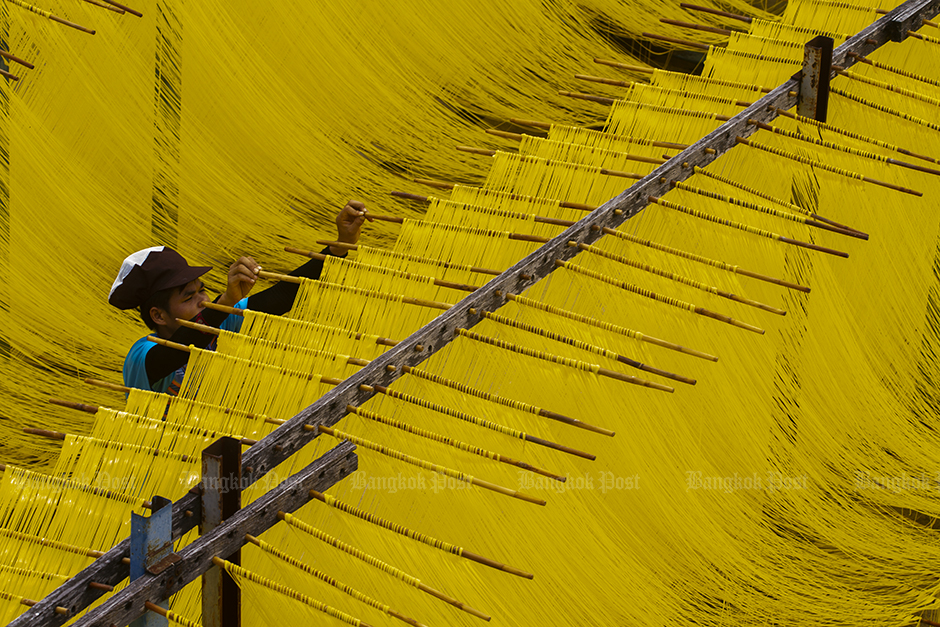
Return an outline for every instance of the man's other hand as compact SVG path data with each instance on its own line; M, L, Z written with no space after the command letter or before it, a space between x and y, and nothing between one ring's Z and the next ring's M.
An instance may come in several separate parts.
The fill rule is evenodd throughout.
M337 215L336 220L338 241L346 244L355 245L359 239L362 226L366 220L372 221L374 219L369 216L364 203L354 200L349 200L343 208ZM331 246L330 249L332 254L339 256L346 254L347 249Z

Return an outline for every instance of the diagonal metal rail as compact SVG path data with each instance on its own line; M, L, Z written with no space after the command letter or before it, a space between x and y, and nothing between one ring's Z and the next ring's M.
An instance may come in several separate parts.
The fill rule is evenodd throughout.
M568 242L591 244L600 238L605 227L615 228L647 206L649 196L660 196L669 191L672 182L690 178L696 166L706 166L736 145L736 137L747 138L758 129L749 120L768 123L777 117L776 109L787 110L796 105L799 76L788 80L630 187L576 223L404 340L285 423L243 455L245 485L254 483L317 436L317 425L332 426L344 417L347 405L360 405L375 393L360 389L360 385L387 386L403 374L403 366L416 366L454 340L458 328L471 328L484 318L469 311L494 311L505 303L505 293L520 293L555 270L555 260L568 261L580 252ZM184 560L160 575L139 578L74 624L99 626L124 625L144 612L143 601L159 602L212 566L211 555L234 551L245 543L244 533L258 535L277 521L275 503L308 498L305 486L318 471L309 467L277 487L211 533L196 540L180 553ZM88 586L91 581L115 585L128 576L121 559L129 555L129 540L124 540L14 621L8 627L58 626L71 619L55 612L57 606L68 608L72 617L90 605L104 593ZM866 56L888 42L900 42L940 12L940 0L908 0L834 50L832 63L847 69L857 61L850 53ZM198 519L199 495L189 494L173 504L174 537L194 527ZM353 448L342 445L321 458L324 469ZM196 514L186 518L186 510Z

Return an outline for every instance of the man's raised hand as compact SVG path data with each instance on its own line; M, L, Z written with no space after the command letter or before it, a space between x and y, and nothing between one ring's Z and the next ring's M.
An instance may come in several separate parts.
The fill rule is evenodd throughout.
M248 295L254 285L261 267L252 257L243 256L230 266L227 277L227 285L225 293L219 299L219 304L233 306Z

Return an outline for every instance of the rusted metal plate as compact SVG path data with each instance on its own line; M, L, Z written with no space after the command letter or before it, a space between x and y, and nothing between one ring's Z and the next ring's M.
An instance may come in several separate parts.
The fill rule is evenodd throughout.
M159 574L180 560L182 558L176 553L171 553L171 554L160 560L147 568L147 572L154 575Z
M797 113L804 117L815 119L821 122L826 122L828 106L829 86L832 65L833 39L825 36L816 36L805 45L803 66L799 80L799 95L797 105Z

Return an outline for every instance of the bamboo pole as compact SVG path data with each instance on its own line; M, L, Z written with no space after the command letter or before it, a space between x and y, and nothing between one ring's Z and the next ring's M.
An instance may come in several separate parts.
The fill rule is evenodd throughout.
M940 163L940 160L913 152L899 146L894 146L885 142L868 137L864 137L846 130L808 118L805 118L792 112L781 109L776 109L777 115L782 115L794 120L821 127L847 137L851 137L867 143L911 157L932 163ZM844 225L837 225L852 230L858 230ZM839 73L848 75L848 72L841 72Z
M403 258L429 264L438 265L444 268L454 268L463 269L475 273L484 274L492 276L498 276L502 272L498 270L452 263L431 258L424 258L414 255L405 255L386 250L384 252L397 255ZM358 245L344 244L327 240L317 240L316 243L326 245L340 245L351 251L355 251L359 250ZM309 252L290 248L284 248L289 252L305 255Z
M921 82L935 86L940 86L940 81L931 79L912 72L908 72L898 68L872 60L861 54L854 52L847 52L848 55L857 61L888 72L906 77L916 81Z
M666 159L633 154L620 151L614 151L610 150L605 152L623 157L629 160L658 165L662 165L667 161ZM498 151L492 151L462 146L456 148L465 152L476 154L490 153L494 154ZM602 170L603 174L620 175L618 171ZM587 210L587 205L583 205L575 208ZM559 206L564 206L564 203L559 203ZM628 178L633 178L632 173Z
M740 268L739 266L727 264L689 253L648 240L644 240L626 232L615 230L604 226L603 233L664 252L716 267L720 267L731 272L798 291L809 293L811 288Z
M423 196L415 194L405 192L397 191L391 191L390 195L401 198L418 202L425 203L429 203L431 199L427 196ZM508 133L507 135L514 135L520 138L523 136L521 135ZM489 129L486 131L489 132Z
M142 13L122 4L119 3L113 0L101 0L131 14L137 17L142 17Z
M40 545L86 557L97 559L103 556L104 552L41 537L9 529L0 529L0 536L8 538L12 538L19 541ZM123 558L122 562L126 565L130 564L130 558Z
M537 128L541 128L550 130L553 125L552 123L531 120L527 120L516 118L510 118L510 121L516 124L530 126ZM670 142L654 141L650 141L648 145L676 150L686 150L690 145Z
M753 18L732 13L718 10L703 6L686 3L680 3L680 7L687 9L706 13L718 16L741 21L749 24L753 22Z
M10 600L18 599L19 604L29 607L36 605L38 601L17 595L9 595ZM70 614L69 610L60 606L56 606L54 612L60 615L69 616ZM5 593L0 593L0 598L7 596Z
M72 479L59 477L25 469L20 470L36 480L41 480L49 484L68 489L78 490L82 492L121 502L132 507L141 507L149 510L152 506L151 502L129 495L92 485L81 483ZM6 470L6 465L2 465L2 470ZM53 434L58 432L47 432Z
M811 212L789 202L778 199L771 195L754 188L744 185L731 179L704 169L698 166L694 166L694 173L713 179L769 201L780 206L790 209L794 209L806 215L811 218L860 235L862 239L868 239L868 234L849 226L834 221L819 215ZM682 167L688 167L688 163L683 163Z
M460 335L498 348L575 368L584 371L593 372L598 375L616 380L670 393L674 392L675 388L629 375L625 375L593 364L587 364L586 362L568 363L574 361L544 352L531 349L527 349L499 339L481 335L463 328L459 328L455 331ZM579 363L589 367L578 367Z
M67 434L61 432L27 427L22 429L24 433L37 436L60 441L64 441Z
M667 24L695 30L726 36L730 36L734 32L743 32L741 31L733 31L729 29L725 29L713 27L701 24L679 21L665 18L661 18L659 22Z
M550 130L554 124L546 122L517 118L510 118L510 122L518 125L525 126L529 126L546 130Z
M4 50L0 50L0 56L24 66L29 69L34 69L34 65Z
M97 379L91 378L86 378L83 382L97 387L126 394L130 392L131 388Z
M863 76L837 65L833 65L832 69L840 75L845 76L851 79L888 91L906 96L934 106L940 106L940 98L935 98L926 94L896 86L896 85L879 81L868 76ZM890 145L884 144L883 147L889 147L894 150L901 151ZM860 139L873 143L870 139L861 136ZM925 159L936 163L936 159L929 158ZM795 114L788 114L792 117L796 117ZM919 156L915 155L919 158L924 158Z
M452 190L456 185L448 182L425 179L414 179L414 182L437 188ZM576 209L586 211L591 211L597 207L581 203L577 203L566 201L557 201L559 207ZM500 192L498 194L514 200L520 199L525 200L533 198L532 196ZM392 195L406 197L413 200L423 199L427 202L427 197L420 196L403 192L391 192Z
M244 316L244 310L215 303L206 303L204 307L223 312L232 315ZM376 344L391 347L396 346L399 342L388 338L380 337L376 339ZM360 333L357 333L354 339L359 340L363 339L364 334Z
M864 158L881 161L874 156L865 155L862 151L855 150L830 142L825 142L803 135L786 131L777 127L764 123L751 120L748 122L760 128L788 138L829 148ZM940 170L925 167L886 157L882 160L889 164L933 175L940 175Z
M430 464L421 460L346 432L321 425L316 426L320 433L339 439L345 439L357 445L419 467L439 473L490 491L531 503L543 506L547 504L545 500L480 479L434 464Z
M666 36L645 32L641 35L652 40L662 41L681 45L699 50L708 51L711 47L709 45L691 41Z
M314 599L285 585L246 569L239 565L223 559L217 556L212 556L212 564L226 572L231 576L236 575L257 584L332 616L357 627L371 627L371 625L324 603ZM279 511L278 516L282 519L292 520L292 515Z
M412 181L426 186L434 187L439 189L452 190L455 186L455 184L436 180L432 179L420 178L416 178Z
M422 399L418 399L407 394L400 393L378 385L371 386L363 384L360 389L367 392L377 392L405 402L416 404L431 410L476 424L478 422L468 419L469 415L459 411L450 409ZM597 456L528 434L522 433L520 439L535 444L594 461ZM603 434L613 436L614 432L590 425L543 409L539 415L577 426ZM285 420L269 418L265 420L276 425L284 424ZM304 429L308 431L314 431L315 427L308 425L304 425Z
M534 137L538 135L531 135L515 133L503 131L492 129L485 129L485 133L506 139L517 141L521 141L524 136L532 136Z
M69 434L50 430L25 427L22 431L27 434L50 439L64 441ZM177 454L171 451L165 451L160 449L147 447L151 449L153 456L168 456L173 459ZM197 461L195 458L182 454L178 454L178 460L185 462L192 462ZM92 437L80 435L75 435L76 438L87 441L102 441ZM242 445L249 445L257 444L257 440L242 439ZM121 495L108 491L104 491L103 495L108 497ZM142 506L148 509L152 506L150 501L145 501ZM130 442L131 446L138 446ZM142 451L144 447L140 447Z
M401 224L404 222L404 218L395 216L382 215L372 214L370 212L369 216L371 219L381 221L392 223Z
M304 278L266 271L259 271L257 275L261 278L291 283L300 285L304 283ZM320 257L326 258L325 254Z
M97 413L99 406L91 405L58 399L54 398L50 398L49 401L52 404L93 414Z
M387 565L388 570L382 568L383 572L388 572L410 585L444 602L481 619L489 621L491 617L467 605L460 601L426 585L417 579L406 574L393 566ZM292 515L279 510L278 517L298 529L328 543L338 549L376 567L379 560L339 540L330 541L318 534L329 537L324 533L298 519ZM212 559L221 561L217 557Z
M623 335L664 348L710 361L718 361L718 357L707 353L688 348L678 344L666 341L621 327L549 305L518 295L507 293L505 297L524 306L534 307L547 312L581 322L592 326Z
M496 150L479 148L472 147L460 145L456 146L456 148L459 151L474 154L493 157L497 152Z
M726 299L753 307L778 315L786 315L786 311L745 297L696 282L696 285L691 285L685 277L644 264L639 263L619 255L602 250L596 247L572 241L568 245L573 245L582 250L650 273L700 289Z
M271 555L311 575L362 602L377 609L382 609L392 616L415 627L428 627L415 619L408 617L385 605L359 592L301 561L288 555L275 547L247 533L246 540Z
M114 586L97 582L89 582L89 588L100 590L106 592L114 592Z
M21 0L8 0L18 6L32 12L69 27L89 34L94 35L95 31L75 23L63 19L49 12L29 4Z
M366 512L314 490L310 490L309 493L311 497L324 503L331 507L386 529L458 556L487 566L505 572L528 579L534 579L533 574L477 554L462 547L451 546L450 550L445 547L445 543L425 535L414 532L403 526Z
M446 281L434 278L432 283L436 286L463 291L472 292L479 288L476 286ZM322 254L289 247L285 247L285 251L305 256L314 259L325 260L327 256ZM268 273L274 278L285 276L272 273Z
M649 74L653 74L655 70L649 67L645 67L627 64L617 61L594 58L595 63L608 66L640 73Z
M455 440L451 438L434 433L397 420L381 416L375 412L369 411L353 405L347 405L346 411L366 419L397 428L406 432L451 446L460 450L464 450L477 455L529 471L562 482L566 482L566 477L548 471L510 457L488 451L479 447Z
M403 372L448 387L469 395L499 404L512 407L553 420L612 437L614 432L567 416L539 408L531 408L539 411L532 411L519 407L520 403L478 390L466 385L448 380L440 376L427 373L422 370L404 366ZM423 406L437 412L471 422L476 422L467 414L389 389L383 386L375 385L369 389L397 399ZM593 461L596 459L596 455L524 433L520 433L515 436L528 442Z
M617 99L586 94L561 90L558 91L558 95L566 97L598 103L607 106L613 105L617 100Z
M201 433L206 437L216 438L221 437L231 437L240 441L243 446L253 446L259 442L253 439L244 438L234 434L220 433L211 429L201 428L197 428L192 431L193 435ZM68 401L56 399L49 399L49 403L69 408L94 413L98 412L99 406L94 406ZM59 432L33 428L24 428L23 431L30 434L57 440L64 440L67 434ZM158 426L160 425L174 427L171 423L142 416L137 417L151 422ZM182 424L181 428L190 428Z
M784 243L848 259L848 253L789 238L775 233L759 229L714 216L703 212L692 210L680 205L651 195L649 201L674 210L708 221L725 226L731 227L739 230Z
M556 206L564 208L570 208L585 211L593 211L597 206L580 203L575 203L564 201L558 201ZM396 196L420 202L430 203L432 199L430 197L398 191L393 191L389 194ZM540 218L548 223L568 226L575 222L551 218ZM508 197L514 199L520 199L531 198L509 193ZM637 160L646 159L652 159L637 156ZM499 272L490 270L488 273Z
M124 10L117 7L109 4L105 4L96 0L82 0L85 2L106 10L110 11L115 12L121 15L125 14Z
M561 260L555 260L556 265L581 274L640 295L662 303L669 304L694 313L730 324L734 326L760 334L764 334L764 330L760 328L737 320L729 316L717 313L702 307L687 303L640 288L624 281L613 278Z
M601 347L577 340L525 323L505 317L490 311L479 311L475 309L470 309L471 314L475 315L479 314L495 322L518 329L596 354L601 354L608 358L640 370L694 386L697 381L692 378L651 366Z
M444 310L450 309L453 305L436 301L407 297L402 297L401 302L408 304L430 308ZM243 315L244 310L208 302L203 306L206 308L220 311L234 315Z
M591 75L575 74L573 78L580 80L619 87L631 87L636 83L631 81L624 81Z
M850 237L868 240L867 234L861 233L852 229L832 224L828 221L822 222L807 216L775 209L703 189L690 185L686 182L673 181L672 186L687 192L756 211L762 213L808 226Z
M919 197L923 196L922 192L889 183L854 173L848 173L832 166L829 166L817 160L811 160L787 153L783 151L767 147L737 135L735 142L793 160L803 163L807 163L811 161L811 165L819 167L828 171L836 173L890 189Z

